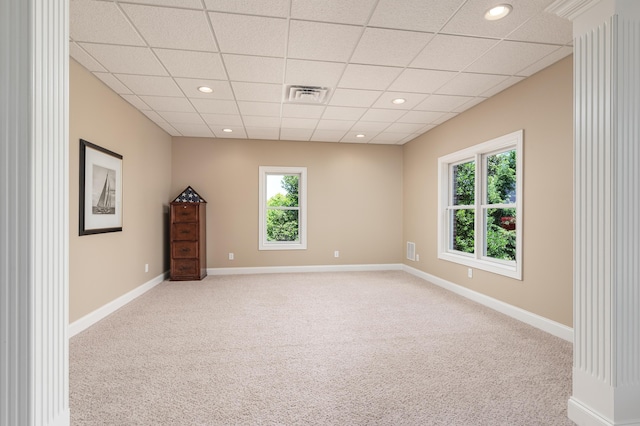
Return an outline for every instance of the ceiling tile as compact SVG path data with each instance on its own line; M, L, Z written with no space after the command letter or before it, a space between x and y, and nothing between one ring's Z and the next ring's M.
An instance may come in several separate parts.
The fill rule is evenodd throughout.
M499 40L437 34L421 53L415 59L410 66L414 68L422 68L440 70L460 70L465 68L493 46L498 43Z
M389 89L394 91L407 92L432 93L449 81L458 73L455 72L434 70L412 69L405 69L402 73L390 87Z
M429 95L428 98L415 107L416 110L427 111L433 111L448 112L475 98L467 96L460 96L438 95Z
M201 11L161 7L155 7L143 5L121 4L122 8L151 47L194 50L216 52L217 48L207 21L205 13Z
M323 119L318 122L317 129L326 130L340 130L345 132L351 128L355 123L355 120L331 120Z
M353 26L325 23L292 20L290 24L288 48L288 57L291 58L343 62L348 60L352 53L362 32L362 28Z
M518 75L525 76L530 76L543 69L573 53L573 47L562 47L548 55L524 69L517 72Z
M311 137L313 133L314 129L298 128L290 128L282 127L280 134L280 139L285 140L289 140L308 141Z
M263 1L241 0L205 0L206 9L214 11L234 13L254 15L258 15L278 17L287 17L289 12L289 0L275 0Z
M508 35L507 39L512 40L558 44L567 44L572 42L573 36L572 25L570 20L562 18L552 13L544 12L534 16L524 24Z
M174 96L179 97L183 95L180 89L170 77L148 76L139 75L117 74L116 77L136 94L141 95L166 96Z
M254 139L262 139L273 140L279 138L279 128L260 128L246 127L246 131L249 138Z
M224 54L223 58L229 77L230 81L241 81L267 83L282 83L283 79L284 59L280 58L261 57L255 56Z
M284 49L287 31L287 23L285 19L229 14L209 12L213 28L222 53L228 53L283 57L285 53Z
M182 136L174 127L167 123L156 123L157 125L170 135L173 136Z
M443 123L456 116L458 114L454 113L445 113L438 119L433 122L433 124L438 125ZM423 132L426 130L422 129Z
M367 110L367 108L341 107L327 106L324 113L322 117L324 119L347 120L358 120Z
M174 97L152 96L142 96L141 99L154 110L159 112L163 111L186 112L195 112L194 108L186 98L182 97Z
M477 98L472 98L467 102L457 107L452 110L453 112L460 113L477 105L487 99L483 97L475 97Z
M358 121L353 125L351 129L352 131L368 133L376 133L380 132L389 127L390 123L378 122L374 122Z
M230 100L234 99L229 81L199 79L175 78L176 83L177 83L188 98L217 99L226 99ZM203 86L210 87L214 91L211 93L203 93L198 90L198 88Z
M250 102L238 101L238 107L242 115L270 116L275 117L280 117L280 103Z
M371 134L366 134L365 133L363 137L359 137L356 135L361 135L364 133L360 132L356 132L350 131L342 138L341 142L348 143L368 143L371 139L377 135L377 133L375 132Z
M253 116L243 115L243 119L245 127L266 128L280 128L280 117L257 116Z
M206 124L198 124L176 123L170 123L173 127L177 129L183 136L190 137L214 137L213 133Z
M310 140L312 141L327 142L339 142L343 138L347 131L339 130L328 130L316 129L313 134Z
M402 68L396 67L389 67L368 65L348 64L338 85L340 88L362 89L385 90L402 71Z
M498 93L515 84L525 79L521 77L512 76L503 81L497 85L482 93L481 92L481 96L487 98L493 96Z
M403 110L379 109L370 109L362 116L361 121L370 121L390 123L394 122L407 112Z
M404 92L385 92L380 97L373 105L373 108L382 108L402 110L408 110L412 109L429 95ZM404 99L404 103L395 105L392 101L399 98Z
M149 48L144 47L122 46L82 43L80 45L90 54L112 73L142 74L160 76L168 74L153 54Z
M444 27L441 32L452 34L468 35L490 37L503 38L536 14L541 13L550 2L549 0L531 0L514 2L512 11L508 16L501 20L489 21L484 19L484 15L487 10L495 5L495 2L488 0L468 0L465 4Z
M336 89L334 92L329 104L335 106L360 107L368 107L372 105L382 92L380 91L359 90L347 89Z
M73 42L69 42L69 50L70 56L74 59L84 67L90 71L106 72L107 70L101 65L91 56L80 47L80 46Z
M179 50L154 49L154 51L171 75L175 77L194 78L201 78L222 80L226 80L226 75L220 55L217 53L188 51Z
M282 107L282 117L303 118L309 118L318 119L322 116L326 106L318 105L309 105L289 104L285 103Z
M410 133L384 132L383 132L373 137L370 143L376 144L374 143L383 144L394 144L400 142L412 134Z
M383 65L394 66L407 66L426 45L433 36L432 34L374 28L366 28L366 29L351 59L351 63Z
M197 9L201 9L202 5L201 0L127 0L128 3L133 3L153 5L162 6L172 6L184 8Z
M303 118L292 118L286 117L281 119L281 125L283 128L296 129L315 129L317 125L319 120L315 119Z
M190 101L199 113L231 114L238 114L238 109L235 101L228 100L206 99L195 99L195 98Z
M236 127L232 126L218 126L214 127L209 125L216 137L220 138L235 139L247 139L247 135L244 127L240 126ZM225 129L230 130L232 132L225 131Z
M251 101L276 102L280 102L282 99L282 85L280 84L252 83L242 82L232 82L231 84L235 94L235 98L239 101Z
M531 65L559 48L553 45L526 43L522 42L504 41L498 44L469 66L465 71L492 74L506 74L511 75Z
M406 0L402 1L394 0L380 0L369 22L369 26L374 26L421 31L434 32L439 31L441 28L465 0Z
M158 124L161 123L166 123L166 120L157 113L157 112L149 110L142 110L142 113L146 115L147 117L153 121Z
M369 17L376 0L327 0L319 1L297 0L292 0L291 11L291 18L298 19L328 22L333 22L347 24L364 25Z
M410 133L414 133L418 131L424 127L423 123L416 124L416 123L410 124L412 123L393 123L384 130L387 132Z
M499 75L483 74L461 73L455 77L437 91L437 94L471 96L478 96L483 92L499 84L508 78L507 76Z
M76 41L103 43L126 45L145 46L145 42L139 36L115 3L111 2L84 0L71 0L69 8L69 34L72 39Z
M396 121L399 123L422 124L428 124L433 122L442 116L444 114L441 112L425 111L410 111Z
M178 130L182 132L180 128L176 124L196 124L205 125L198 113L192 112L159 112L158 114L164 119L171 124Z
M112 74L99 72L94 72L94 75L97 77L118 94L132 94L133 92L128 88L119 80Z
M139 96L134 95L122 94L121 96L136 108L141 111L148 110L153 109L138 97Z
M285 84L306 85L334 88L336 87L345 67L344 63L297 60L287 59Z
M204 121L211 126L215 126L223 128L229 128L242 127L243 123L242 119L240 115L223 114L219 114L203 113L205 114L200 114Z

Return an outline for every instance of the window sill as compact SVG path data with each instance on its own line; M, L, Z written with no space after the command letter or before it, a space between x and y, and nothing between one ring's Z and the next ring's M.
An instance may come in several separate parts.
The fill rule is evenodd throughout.
M262 244L262 242L259 246L259 250L307 250L306 244L298 243L293 243L289 244L285 243L278 243Z
M509 265L471 257L445 252L438 254L438 258L444 260L493 273L501 275L518 280L522 280L522 274L521 269L516 266L518 265Z

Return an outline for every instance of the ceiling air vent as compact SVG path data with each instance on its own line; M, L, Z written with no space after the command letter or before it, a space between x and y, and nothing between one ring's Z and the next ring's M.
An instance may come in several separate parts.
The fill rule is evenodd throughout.
M327 101L330 89L326 87L293 85L286 86L286 90L285 102L293 103L314 104L322 104Z

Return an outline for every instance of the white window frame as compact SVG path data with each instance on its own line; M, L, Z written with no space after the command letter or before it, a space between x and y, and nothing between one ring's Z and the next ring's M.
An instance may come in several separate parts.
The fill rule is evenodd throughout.
M260 250L305 250L307 247L307 167L291 167L259 166L259 249ZM267 175L299 175L298 193L299 229L299 241L283 242L277 242L267 241L267 226L266 222L267 214Z
M438 258L475 268L510 277L515 279L522 280L522 255L523 203L523 129L456 152L438 158ZM452 204L451 200L453 180L451 171L453 165L475 160L475 203L473 207L475 212L474 231L474 253L464 253L449 248L452 226L449 213ZM484 211L488 208L515 208L517 221L516 232L516 261L505 261L484 256L486 241L484 221ZM486 195L486 157L498 153L512 149L516 149L516 202L512 204L502 204L490 205L485 203ZM459 208L469 206L455 206Z

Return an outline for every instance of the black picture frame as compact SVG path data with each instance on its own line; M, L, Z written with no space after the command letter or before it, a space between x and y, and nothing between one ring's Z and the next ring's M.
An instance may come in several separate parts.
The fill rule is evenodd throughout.
M123 156L86 140L80 139L79 203L79 236L122 231L123 183Z

